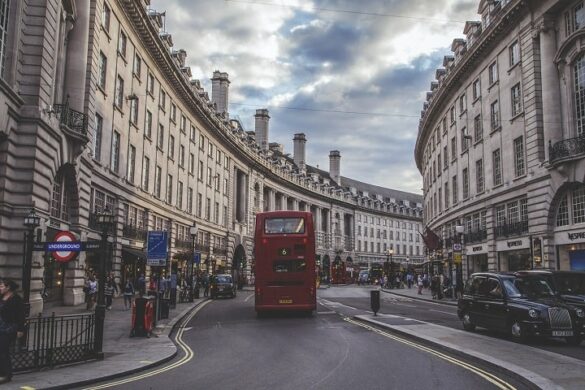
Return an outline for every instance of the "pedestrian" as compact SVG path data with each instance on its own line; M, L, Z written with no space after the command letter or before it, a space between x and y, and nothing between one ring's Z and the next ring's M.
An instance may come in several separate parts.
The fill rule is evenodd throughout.
M418 295L422 295L423 285L424 287L423 278L421 275L418 275L417 285L418 289Z
M204 297L208 297L209 293L209 275L208 273L204 273L203 278L204 296Z
M145 276L142 272L139 277L137 281L137 287L139 291L142 295L145 295L146 293L146 283Z
M12 368L9 347L17 338L21 338L24 334L25 328L25 318L24 307L22 299L16 292L19 286L13 281L8 279L0 280L0 379L0 384L10 382L12 378Z
M98 288L96 278L92 275L91 275L86 282L84 289L86 293L86 299L87 307L86 305L87 310L93 310L95 303L96 303L97 289Z
M437 299L438 295L439 285L439 279L436 275L431 278L431 289L432 299Z
M118 293L118 289L114 280L110 277L108 277L108 278L105 285L104 293L106 301L106 308L107 310L111 310L112 303L114 292Z
M127 310L131 308L132 306L132 300L135 294L135 290L133 285L129 278L127 279L123 290L124 300L125 309Z

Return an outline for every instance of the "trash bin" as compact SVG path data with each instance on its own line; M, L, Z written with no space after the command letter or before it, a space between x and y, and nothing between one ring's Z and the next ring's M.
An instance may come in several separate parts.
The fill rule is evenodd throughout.
M377 311L379 311L380 307L380 291L378 290L372 290L371 293L371 308L374 313L374 315L377 315Z
M132 307L132 322L131 326L130 337L149 337L153 329L154 311L154 306L151 299L140 297L134 300Z
M161 298L160 301L160 308L159 319L168 319L169 317L169 313L171 304L171 300L167 298Z

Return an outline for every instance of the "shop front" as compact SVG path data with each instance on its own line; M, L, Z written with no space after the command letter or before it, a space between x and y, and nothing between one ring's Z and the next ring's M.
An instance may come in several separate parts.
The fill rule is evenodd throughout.
M466 260L466 274L468 278L472 273L482 272L488 272L488 252L487 243L471 245L465 246Z
M556 246L557 260L557 268L560 270L585 271L585 230L574 230L570 231L556 232L554 237Z
M121 282L123 286L128 279L135 284L139 277L143 273L146 277L146 255L143 248L139 248L125 245L122 248L122 267Z
M520 238L515 238L496 242L496 246L498 263L498 271L507 272L512 272L522 270L533 269L530 245L530 239L527 237L522 237Z

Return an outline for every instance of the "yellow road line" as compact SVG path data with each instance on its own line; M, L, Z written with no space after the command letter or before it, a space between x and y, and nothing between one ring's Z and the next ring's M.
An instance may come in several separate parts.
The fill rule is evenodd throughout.
M468 363L445 354L433 349L404 338L395 335L358 321L353 320L345 316L344 320L355 325L360 326L383 336L428 353L461 367L483 378L497 387L503 390L517 390L514 386L492 374L480 368Z
M185 325L206 305L212 301L208 300L201 304L183 320L175 337L175 341L186 354L176 362L164 367L142 374L127 378L84 389L85 390L95 390L104 389L136 381L157 375L171 370L187 363L193 358L194 353L190 347L183 341L182 337L185 329Z

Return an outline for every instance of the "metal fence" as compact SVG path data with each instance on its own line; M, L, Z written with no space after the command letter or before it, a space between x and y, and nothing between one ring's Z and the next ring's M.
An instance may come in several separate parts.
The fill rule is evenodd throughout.
M25 341L19 340L13 345L11 353L14 371L26 371L89 360L96 358L94 346L95 338L95 313L90 314L53 316L45 317L39 316L28 319L28 332Z

